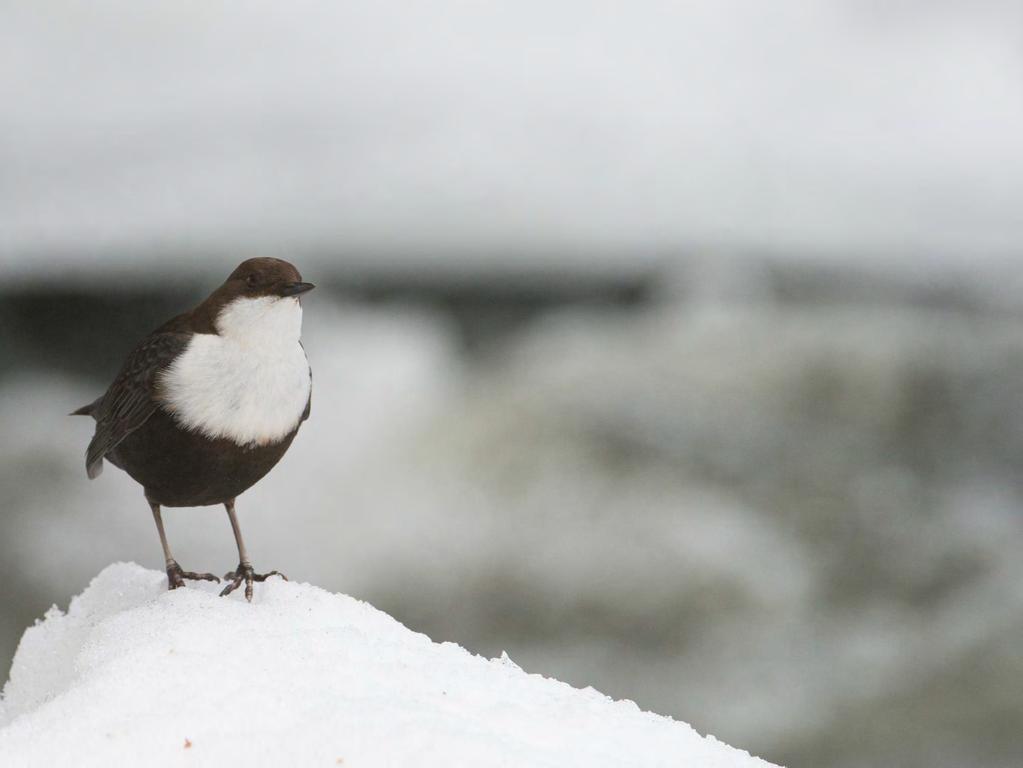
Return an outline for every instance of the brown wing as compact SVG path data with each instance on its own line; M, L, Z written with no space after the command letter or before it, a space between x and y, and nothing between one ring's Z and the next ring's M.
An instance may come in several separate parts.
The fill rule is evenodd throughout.
M101 473L104 457L132 432L142 426L157 408L155 393L158 375L186 348L191 336L183 333L155 333L145 339L129 356L122 369L103 397L90 411L97 422L96 431L87 449L86 466L88 476L93 479Z
M300 420L300 422L303 422L309 418L311 411L311 389L312 377L311 366L309 370L310 382L310 392L308 400ZM304 346L299 342L300 346L302 346L304 353Z

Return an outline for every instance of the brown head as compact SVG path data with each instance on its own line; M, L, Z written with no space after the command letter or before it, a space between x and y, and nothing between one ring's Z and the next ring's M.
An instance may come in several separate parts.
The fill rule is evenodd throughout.
M300 273L291 263L280 259L266 257L250 258L241 263L231 274L220 290L229 290L233 297L288 296L296 296L313 289L313 284L302 281Z
M281 259L266 257L259 257L245 260L231 273L227 280L210 295L195 311L195 327L206 332L218 332L218 318L226 308L251 303L244 300L252 300L262 306L286 300L288 304L298 304L298 297L314 288L313 283L303 282L300 274L294 265Z

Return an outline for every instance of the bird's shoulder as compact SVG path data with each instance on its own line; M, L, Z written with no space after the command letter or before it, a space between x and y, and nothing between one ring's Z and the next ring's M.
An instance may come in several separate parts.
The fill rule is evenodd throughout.
M160 375L188 346L193 334L158 330L141 340L127 357L124 364L105 394L91 412L97 423L96 431L87 451L87 469L90 477L95 477L101 470L103 457L117 446L129 434L144 424L158 406L158 391Z
M208 313L200 311L201 307L197 309L179 314L173 317L154 330L150 336L167 333L186 334L194 334L199 333L216 334L216 329Z
M157 330L142 339L128 355L122 368L111 387L113 389L118 386L151 385L156 374L169 365L186 350L193 334L171 330Z
M187 348L193 334L159 329L141 340L128 355L121 369L108 389L96 414L97 421L106 416L123 414L126 404L130 402L138 408L139 401L154 399L158 385L159 374L176 360Z

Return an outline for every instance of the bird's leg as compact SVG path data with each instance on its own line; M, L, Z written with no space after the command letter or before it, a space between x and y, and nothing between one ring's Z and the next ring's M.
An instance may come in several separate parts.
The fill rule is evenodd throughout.
M245 599L251 602L253 594L253 582L262 582L267 580L270 576L277 575L286 581L287 577L278 571L274 570L264 574L259 574L255 572L249 560L235 512L233 498L224 503L233 529L239 553L239 564L235 570L225 574L224 580L231 582L220 592L221 596L227 596L245 582Z
M221 581L218 577L210 573L199 573L183 571L172 556L164 529L160 507L158 504L150 502L150 504L158 531L165 557L166 569L168 580L168 588L172 590L184 586L184 579L196 580Z

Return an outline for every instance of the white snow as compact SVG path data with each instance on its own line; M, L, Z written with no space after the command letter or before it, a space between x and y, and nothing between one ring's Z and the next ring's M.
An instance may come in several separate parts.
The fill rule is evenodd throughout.
M8 768L57 765L98 766L124 765L371 766L701 766L707 768L770 765L667 718L641 711L632 701L613 701L591 688L582 690L520 670L506 655L488 661L451 643L435 644L365 603L308 585L276 580L260 585L253 603L217 597L212 584L166 592L164 574L124 563L108 566L72 604L66 614L55 608L24 634L0 706L0 764Z

